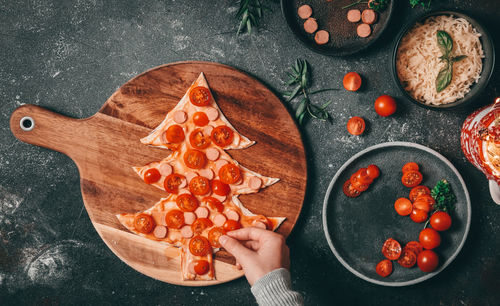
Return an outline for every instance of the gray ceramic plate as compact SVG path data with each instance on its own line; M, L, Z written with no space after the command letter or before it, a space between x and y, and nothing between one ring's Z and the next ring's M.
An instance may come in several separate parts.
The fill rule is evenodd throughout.
M433 150L419 144L404 142L389 142L370 147L356 154L341 167L331 181L324 200L323 213L323 225L326 237L331 249L339 261L350 271L360 278L373 283L386 286L404 286L418 283L430 278L444 270L454 259L462 248L468 234L471 220L471 207L469 195L465 183L456 169L445 157ZM393 262L394 272L384 279L375 272L375 265L384 258L381 252L382 245L386 239L391 237L399 241L404 246L407 242L418 239L419 232L423 229L423 224L414 223L409 216L399 216L394 209L394 201L400 197L408 197L410 189L401 184L401 169L404 164L411 161L417 162L424 177L423 184L431 188L441 179L448 179L458 200L452 213L452 227L441 234L442 243L435 251L439 255L440 263L436 271L431 273L424 273L416 266L410 269L401 267L397 262ZM356 198L348 198L342 191L343 184L356 170L371 164L378 165L382 173L372 184L369 189Z

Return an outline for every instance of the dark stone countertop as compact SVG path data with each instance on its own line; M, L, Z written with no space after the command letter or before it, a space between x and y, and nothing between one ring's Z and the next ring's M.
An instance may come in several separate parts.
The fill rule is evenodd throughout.
M77 167L68 157L56 152L22 143L11 135L8 123L10 114L21 104L36 104L71 117L82 118L93 115L114 91L133 76L158 65L181 60L204 60L224 63L248 72L276 91L284 90L285 71L296 58L306 58L313 67L314 87L341 87L342 76L349 71L358 71L366 82L363 91L353 94L342 90L333 94L333 102L328 109L333 117L333 126L316 121L309 121L302 130L308 154L309 172L309 190L299 222L288 240L291 250L293 287L304 295L307 304L500 305L500 209L489 197L486 178L466 160L460 149L460 127L465 118L474 108L492 102L500 93L498 68L475 106L468 109L448 112L430 111L405 101L393 82L389 66L392 44L397 32L410 17L423 12L422 8L411 9L405 0L399 1L389 28L378 42L363 53L345 59L319 55L302 46L289 31L277 2L270 2L259 33L235 36L237 5L235 1L104 1L100 0L50 1L25 1L0 1L0 233L0 304L229 304L245 305L255 303L244 278L223 285L201 288L182 287L159 282L136 272L118 259L103 243L92 226L82 202ZM324 237L321 219L323 199L329 182L337 170L350 156L369 146L386 141L410 141L426 145L447 157L458 169L466 181L472 201L472 225L465 247L453 263L440 274L424 283L402 288L381 287L359 279L344 268L331 252ZM461 9L482 21L499 43L500 2L493 0L433 0L433 8ZM374 99L384 93L398 98L398 113L388 118L379 118L372 109ZM346 119L359 114L369 122L369 131L362 137L349 137L345 130Z

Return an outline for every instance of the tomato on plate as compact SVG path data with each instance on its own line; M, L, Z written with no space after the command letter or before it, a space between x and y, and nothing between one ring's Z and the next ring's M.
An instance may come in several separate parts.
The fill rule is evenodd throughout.
M192 212L196 210L197 207L198 209L199 204L197 199L193 196L190 194L186 193L184 194L178 195L176 199L176 203L180 210L186 212Z
M211 95L209 89L206 88L201 86L198 86L191 89L189 95L191 103L196 106L206 106L210 104L211 99Z
M218 176L219 174L220 181L226 184L233 184L238 182L241 178L241 173L239 167L233 164L228 163L220 168L219 171Z
M451 218L449 214L443 211L438 211L433 214L430 218L430 223L433 229L437 230L438 231L443 231L448 230L451 226L452 222Z
M147 234L152 232L155 226L155 222L152 216L142 213L137 215L134 219L134 228L138 231L142 233Z
M204 167L207 161L205 153L202 152L197 150L192 149L188 149L184 155L184 161L187 167L194 169L200 169Z
M350 118L347 123L347 129L350 134L355 136L363 134L364 131L366 126L363 118L356 116Z
M211 247L209 242L207 238L198 235L198 236L193 237L189 243L189 249L192 254L196 256L204 256L208 255L211 251Z
M165 217L165 222L168 228L179 229L185 224L184 218L184 214L182 211L174 209L168 212Z
M351 181L349 178L343 185L343 191L346 196L352 198L358 197L361 193L352 186Z
M413 221L417 223L421 223L426 221L428 217L428 213L425 211L417 208L413 208L410 217Z
M362 81L361 77L358 73L354 72L349 72L344 76L343 81L343 86L346 90L351 91L356 91L361 87Z
M351 183L352 188L353 188L360 192L360 193L365 191L369 188L369 184L365 184L361 183L359 179L356 177L354 177L350 179Z
M406 171L408 172L403 173L402 179L401 179L404 186L409 187L414 187L418 185L422 182L423 178L422 174L420 172L416 171Z
M212 141L218 146L221 147L225 147L229 145L233 142L234 134L233 130L227 126L225 125L215 127L212 131L211 136Z
M418 267L424 272L431 272L435 270L439 263L439 259L437 254L434 251L430 250L424 250L418 255L417 260Z
M221 227L215 227L211 229L208 234L208 239L212 247L216 248L220 248L221 246L219 242L220 235L221 236L225 234L225 230Z
M372 164L367 167L367 174L373 179L375 179L379 177L380 175L380 170L377 165Z
M396 211L399 215L404 216L410 215L413 209L413 206L410 200L406 198L399 198L395 201L394 206L394 207Z
M144 179L145 183L150 184L154 183L160 180L161 176L160 172L155 168L151 168L147 170L146 170L144 174Z
M418 256L419 253L423 251L423 248L421 244L417 241L411 241L407 243L403 249L407 249L412 251Z
M410 268L414 266L417 261L417 255L412 250L408 249L403 249L402 254L398 260L398 263L402 266L406 268Z
M179 187L185 179L185 177L181 175L173 173L167 176L164 181L164 188L167 192L177 194L178 192Z
M432 205L430 205L427 201L418 199L413 203L413 206L414 208L422 210L428 213L432 210Z
M208 116L204 113L206 112L195 112L193 115L193 121L195 125L200 126L206 126L209 122Z
M391 115L395 113L397 108L396 100L392 97L387 95L383 95L379 97L378 97L375 102L374 107L377 114L383 117L386 117Z
M213 197L208 196L208 197L203 198L203 202L209 207L209 209L217 211L221 213L222 213L224 209L224 205L217 199Z
M409 198L413 203L416 199L416 198L422 195L430 195L430 189L426 186L422 185L419 185L410 190Z
M419 196L414 200L417 201L424 201L428 203L432 209L435 203L436 203L434 198L429 194L424 194Z
M210 227L214 225L213 224L211 220L207 218L199 218L195 220L191 226L191 230L192 229L194 234L197 235L201 234L205 229Z
M223 196L227 196L231 190L229 185L222 182L222 181L214 179L212 182L212 191L217 195Z
M426 249L433 249L437 247L441 244L441 238L439 234L435 229L429 228L425 228L420 232L419 237L419 241L422 246Z
M197 176L193 178L192 178L190 182L189 183L189 189L192 194L197 195L203 195L207 194L210 190L210 181L205 177L201 176Z
M404 173L408 171L419 171L419 167L417 163L413 162L407 162L402 168L402 172Z
M382 252L385 257L390 260L396 260L400 257L402 250L401 246L399 242L392 238L388 238L384 243L382 248Z
M207 274L210 268L209 262L205 260L197 260L194 264L194 270L198 275L202 275Z
M189 140L192 147L196 149L204 149L206 148L211 144L210 135L205 135L203 130L198 128L191 132L189 136Z
M242 227L240 223L237 221L228 219L223 225L223 229L227 232L239 229Z
M373 178L372 177L368 175L367 168L360 168L355 174L356 179L362 184L370 184L373 182ZM352 178L351 179L352 181Z
M179 143L183 141L184 141L185 137L184 131L182 127L179 125L174 125L176 124L169 126L165 133L165 137L168 142L171 143Z
M386 277L391 274L393 270L393 266L391 261L387 259L384 259L377 264L376 269L377 274L378 274L383 277Z

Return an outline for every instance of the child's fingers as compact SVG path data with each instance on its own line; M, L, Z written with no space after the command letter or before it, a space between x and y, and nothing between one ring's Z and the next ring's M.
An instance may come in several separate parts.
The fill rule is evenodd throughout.
M239 240L252 240L259 241L266 235L272 233L272 232L263 229L252 227L246 227L248 228L244 228L228 232L227 235Z
M253 252L249 249L244 246L238 241L226 235L224 235L219 238L219 243L230 253L235 257L238 262L244 262L244 259L253 254Z

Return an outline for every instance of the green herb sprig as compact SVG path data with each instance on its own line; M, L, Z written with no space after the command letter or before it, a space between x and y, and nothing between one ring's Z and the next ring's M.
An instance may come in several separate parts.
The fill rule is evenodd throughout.
M260 23L260 19L262 18L264 9L267 8L263 4L263 0L239 0L239 9L236 15L237 18L241 19L237 31L237 35L245 31L251 34L253 28L257 28Z
M443 211L448 212L454 209L454 205L456 202L456 197L451 189L451 187L448 181L444 179L437 182L436 186L431 190L431 196L435 199L436 203L434 205L435 211Z
M437 33L437 42L440 49L443 55L438 59L445 62L445 66L440 70L435 81L436 89L438 93L445 89L451 82L453 74L453 63L460 61L466 58L466 55L453 56L452 52L453 46L453 41L450 35L446 31L439 30Z
M420 4L421 6L425 8L429 8L430 6L431 0L426 1L424 0L409 0L410 4L412 7L413 8L418 5Z
M373 10L379 12L385 10L388 4L389 0L377 0L369 2L369 1L358 0L350 4L343 7L341 8L344 9L349 8L359 4L368 4L368 7Z
M290 69L287 73L289 77L285 84L288 86L294 86L293 90L283 93L283 95L288 103L296 98L300 98L295 114L295 116L301 126L306 115L308 115L313 118L332 123L330 114L326 111L326 107L331 104L332 101L328 101L320 107L312 103L310 97L315 94L338 89L332 88L310 91L310 82L311 74L308 62L305 60L297 59Z

